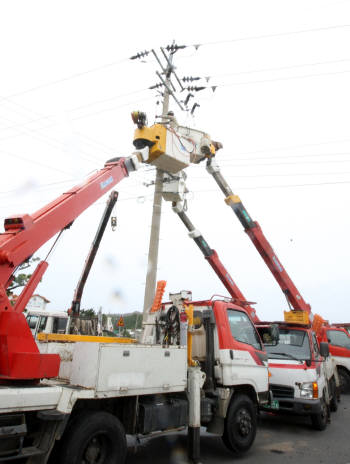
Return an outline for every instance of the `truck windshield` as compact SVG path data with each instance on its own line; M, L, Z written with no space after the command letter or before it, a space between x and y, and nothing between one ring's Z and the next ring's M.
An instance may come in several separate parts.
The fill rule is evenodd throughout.
M249 318L246 314L240 311L232 309L227 309L228 316L231 332L233 336L237 341L251 345L258 350L262 350L259 336L255 328Z
M279 335L279 340L277 345L266 345L265 347L269 358L280 359L285 359L306 360L311 358L309 339L308 335L306 331L289 329L284 329L280 328Z
M340 331L334 330L327 330L327 337L330 344L348 349L350 349L350 338L345 332L338 330Z

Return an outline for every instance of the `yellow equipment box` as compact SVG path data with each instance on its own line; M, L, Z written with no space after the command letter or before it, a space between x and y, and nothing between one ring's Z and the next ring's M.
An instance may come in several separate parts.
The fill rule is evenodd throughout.
M297 323L307 325L309 324L309 316L307 312L305 311L294 310L292 311L284 311L284 318L285 322L292 323Z

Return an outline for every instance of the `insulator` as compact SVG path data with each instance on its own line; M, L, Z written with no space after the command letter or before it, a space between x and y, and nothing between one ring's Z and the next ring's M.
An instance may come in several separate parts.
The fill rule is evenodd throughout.
M189 93L186 98L184 102L184 103L186 107L191 97L193 97L195 96L191 93Z
M163 86L165 84L161 83L159 83L154 85L148 88L152 90L154 89L157 89Z
M177 50L186 48L186 46L184 45L180 46L176 44L172 44L172 45L169 46L169 45L165 47L168 52L176 52Z
M204 87L191 86L186 88L188 89L186 90L191 91L196 91L194 92L200 91L206 89L206 87L202 86Z
M199 77L194 77L190 76L192 77L183 77L183 82L191 82L196 81L202 79Z
M145 50L144 52L140 52L135 55L129 58L131 59L131 60L143 58L147 56L148 56L149 52L150 51Z
M197 107L199 107L201 106L197 103L195 103L192 108L191 111L192 116L194 112Z

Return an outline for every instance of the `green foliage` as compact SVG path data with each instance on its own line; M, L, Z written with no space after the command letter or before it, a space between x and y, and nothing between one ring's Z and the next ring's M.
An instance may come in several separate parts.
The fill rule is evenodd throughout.
M11 283L7 289L7 296L12 296L15 289L23 287L26 285L32 275L32 273L24 273L22 272L13 277ZM40 260L39 256L38 258L31 258L26 261L19 266L18 271L22 271L28 268L35 262Z
M97 317L97 314L93 308L89 308L91 309L81 309L80 312L80 317L85 317L90 318Z

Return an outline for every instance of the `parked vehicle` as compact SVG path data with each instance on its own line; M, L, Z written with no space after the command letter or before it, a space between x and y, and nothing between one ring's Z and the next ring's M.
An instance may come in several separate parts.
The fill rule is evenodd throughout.
M43 332L49 322L54 324L55 316L30 314L28 323L23 314L24 308L48 266L46 261L41 261L13 307L5 294L14 269L57 233L71 226L73 220L109 188L133 171L149 152L149 148L130 157L110 160L103 169L81 184L32 215L16 216L5 219L5 233L0 235L0 372L2 383L0 391L0 461L26 458L28 463L45 464L51 456L60 464L79 464L98 460L99 464L124 463L126 454L126 434L148 437L188 427L189 455L193 463L199 463L200 426L205 425L208 431L221 436L228 449L235 454L243 453L251 447L255 439L257 409L269 400L267 359L265 350L247 309L230 299L191 302L188 293L172 296L171 302L152 315L154 334L150 344L119 343L117 337L106 338ZM44 342L39 352L31 330ZM188 329L183 330L184 320L187 316ZM79 315L72 305L72 317ZM194 306L196 310L196 324L193 319Z
M68 314L64 312L60 311L38 310L28 310L26 313L26 319L29 326L34 337L37 338L38 333L59 333L61 334L66 333L68 322Z
M329 420L329 410L336 411L338 406L338 396L334 367L332 371L334 376L329 377L328 368L328 362L333 362L329 357L328 343L323 342L319 345L315 334L310 325L277 322L279 329L279 342L269 342L269 333L264 333L270 324L258 323L258 329L263 338L268 356L270 376L270 390L273 397L271 404L262 407L266 410L309 416L313 426L317 430L324 430Z
M329 343L329 350L336 364L339 377L341 391L345 393L350 393L350 336L348 332L345 328L339 327L332 325L324 324L317 333L319 341Z

